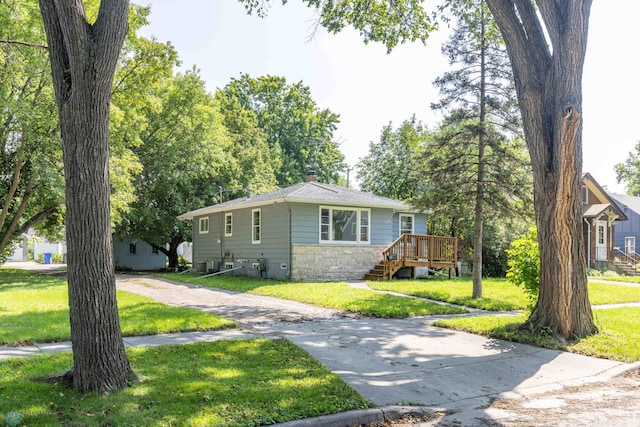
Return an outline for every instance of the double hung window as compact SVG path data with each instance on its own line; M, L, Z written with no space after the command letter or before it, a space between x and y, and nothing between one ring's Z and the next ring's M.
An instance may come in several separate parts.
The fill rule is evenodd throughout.
M261 209L253 209L252 212L252 244L261 244Z

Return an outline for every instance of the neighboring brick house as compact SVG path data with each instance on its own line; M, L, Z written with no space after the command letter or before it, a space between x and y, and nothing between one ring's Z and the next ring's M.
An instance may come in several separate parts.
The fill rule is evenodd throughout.
M585 247L587 266L593 268L613 262L615 255L614 247L616 247L615 237L616 233L616 224L621 221L626 221L628 217L613 199L597 182L589 173L584 173L582 177L583 225L583 235Z

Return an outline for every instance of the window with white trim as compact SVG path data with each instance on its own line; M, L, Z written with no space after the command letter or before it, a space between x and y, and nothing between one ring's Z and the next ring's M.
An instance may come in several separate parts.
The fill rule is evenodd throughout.
M589 194L588 188L587 186L583 186L581 187L582 193L582 203L584 204L588 204L588 192Z
M320 242L367 243L370 241L370 209L334 207L328 207L320 206Z
M414 215L410 214L400 214L399 217L400 224L399 227L400 231L400 235L405 234L414 234Z
M199 219L199 234L205 234L209 233L209 219L208 217L204 217Z
M233 232L233 214L231 213L226 213L225 216L225 236L228 237L232 236Z
M636 246L635 242L636 242L635 236L625 236L625 253L629 255L635 255L636 251L635 250Z
M253 209L252 212L252 244L261 244L261 209Z

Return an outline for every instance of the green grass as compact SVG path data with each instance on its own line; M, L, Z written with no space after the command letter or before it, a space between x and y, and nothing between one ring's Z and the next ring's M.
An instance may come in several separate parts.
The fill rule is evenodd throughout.
M590 279L588 280L598 280L618 282L631 283L640 284L640 276L593 276L588 278Z
M483 280L483 297L478 299L471 298L472 292L472 279L466 278L449 280L434 277L427 280L395 280L384 282L370 281L366 283L373 289L392 291L451 303L476 308L492 311L501 311L525 309L528 304L528 299L522 289L500 278L487 278Z
M42 342L62 341L70 339L70 334L67 287L65 279L60 277L41 275L18 270L0 269L0 345L21 345ZM170 306L156 302L151 299L126 292L118 291L117 294L122 332L126 336L144 335L176 332L214 330L234 327L235 323L214 315L191 309Z
M574 343L566 344L560 342L548 335L534 334L520 327L526 319L527 315L484 316L443 320L436 321L434 325L465 331L490 337L525 343L548 348L555 349L626 362L640 361L640 307L626 307L615 309L602 309L594 310L594 314L600 333L582 339Z
M216 276L200 279L193 275L163 274L164 278L218 288L274 297L317 305L329 308L357 313L367 316L385 318L403 318L411 316L423 316L441 314L465 313L467 310L426 301L374 292L370 290L354 288L343 282L306 283L284 282L236 277L224 277Z
M527 308L528 300L523 290L504 279L494 278L484 278L483 283L483 298L477 299L471 298L472 290L472 278L464 278L451 280L436 278L431 278L427 280L396 280L385 282L366 282L372 289L386 290L472 307L493 311L518 310L523 310ZM589 294L590 300L593 305L640 302L640 287L593 282L589 282Z
M269 424L369 407L369 403L361 397L345 383L302 350L285 340L269 340L255 339L130 349L126 350L133 368L142 380L126 389L106 395L94 393L82 395L62 386L33 381L63 372L73 363L69 353L8 360L0 363L0 414L4 415L10 411L20 412L24 425L35 426L252 426Z
M640 302L640 286L620 285L605 283L593 282L589 282L589 297L591 304L596 305L635 302Z

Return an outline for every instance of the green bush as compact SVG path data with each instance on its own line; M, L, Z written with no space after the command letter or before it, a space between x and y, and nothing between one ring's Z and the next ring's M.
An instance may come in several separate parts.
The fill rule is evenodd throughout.
M529 307L531 309L536 305L539 293L540 275L540 255L536 228L532 227L525 235L511 243L511 248L507 249L508 263L508 270L506 276L508 281L524 289L530 302Z
M587 276L590 277L602 277L603 275L603 274L600 270L596 269L592 269L591 268L587 269Z

